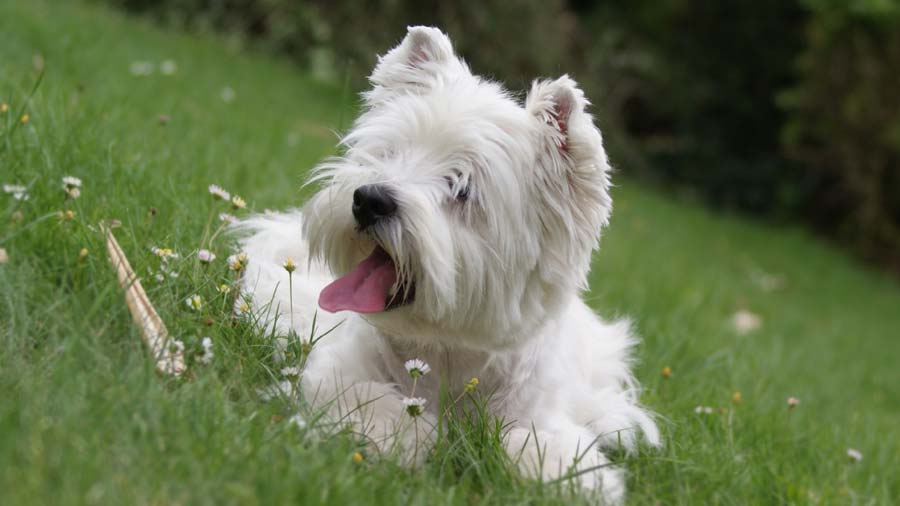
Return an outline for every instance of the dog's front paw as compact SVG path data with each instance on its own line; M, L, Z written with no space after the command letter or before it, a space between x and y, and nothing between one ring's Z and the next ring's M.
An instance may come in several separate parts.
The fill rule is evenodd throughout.
M566 480L573 480L590 494L599 494L604 504L616 505L624 502L625 490L624 470L612 464L596 447L592 438L587 438L579 434L556 433L538 430L534 431L522 428L513 428L507 435L505 441L506 450L524 476L545 481Z

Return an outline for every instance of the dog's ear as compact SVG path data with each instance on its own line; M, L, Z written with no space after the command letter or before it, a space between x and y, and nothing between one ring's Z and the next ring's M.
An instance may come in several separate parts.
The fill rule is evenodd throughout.
M571 151L572 141L577 139L584 129L595 130L590 116L584 110L589 104L582 91L572 79L565 75L555 80L534 81L531 89L526 100L526 109L547 127L545 133L560 150L567 153Z
M400 44L381 57L369 79L374 87L369 97L382 95L386 92L422 89L427 89L437 77L458 72L468 72L466 65L455 55L450 39L437 28L421 26L408 27L408 33Z
M556 172L555 176L568 182L568 186L577 196L582 211L590 210L586 217L591 227L597 227L606 223L611 206L608 190L610 169L600 130L595 126L593 118L586 110L589 103L575 81L565 75L555 80L535 81L527 97L525 107L536 119L545 142L547 159L544 168Z

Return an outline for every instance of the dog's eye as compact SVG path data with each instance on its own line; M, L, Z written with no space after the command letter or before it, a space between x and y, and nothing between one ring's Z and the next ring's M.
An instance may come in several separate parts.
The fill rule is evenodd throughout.
M467 181L463 183L460 182L462 178L461 174L458 174L454 177L446 177L445 179L451 191L455 192L454 195L455 199L459 202L465 202L468 200L470 192L469 185Z

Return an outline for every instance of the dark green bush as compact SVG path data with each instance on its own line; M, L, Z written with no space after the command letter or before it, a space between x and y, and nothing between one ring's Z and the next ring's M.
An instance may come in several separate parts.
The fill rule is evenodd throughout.
M835 234L855 246L868 257L893 263L894 267L900 268L900 3L888 1L854 1L808 0L808 4L814 13L807 35L807 44L799 64L800 80L794 88L782 95L781 102L790 114L790 120L783 129L783 139L790 155L803 162L805 179L814 187L804 209L809 220L822 229Z

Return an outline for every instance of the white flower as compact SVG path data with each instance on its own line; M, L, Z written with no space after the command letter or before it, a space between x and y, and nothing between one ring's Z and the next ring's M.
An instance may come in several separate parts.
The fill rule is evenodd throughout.
M416 417L422 414L424 410L424 406L426 403L426 399L417 397L404 397L402 402L405 407L408 414L412 417Z
M302 415L298 413L288 418L288 423L295 426L300 429L306 428L307 423Z
M289 377L297 377L300 375L300 371L299 367L293 366L289 366L291 367L286 367L282 368L280 372L281 372L282 376Z
M227 103L234 101L236 97L236 93L234 89L229 86L227 86L221 89L220 96L221 100Z
M205 249L200 249L197 253L198 260L203 263L210 263L216 259L216 255L210 251Z
M175 354L179 354L183 353L185 347L183 342L181 340L171 339L167 342L169 352Z
M860 462L863 458L863 454L859 450L852 448L848 448L847 455L850 460L854 462Z
M230 224L236 223L239 220L233 215L228 213L224 213L224 212L219 214L219 220Z
M153 246L150 250L156 255L164 262L168 262L169 259L175 259L179 258L179 255L169 248L161 248Z
M732 317L732 325L739 334L744 335L759 329L762 324L762 320L758 315L746 310L738 310Z
M188 307L189 308L195 311L201 310L203 305L202 299L199 295L195 294L186 299L185 302Z
M228 192L219 186L214 184L212 184L207 187L209 192L215 199L219 199L229 201L231 197L229 192Z
M698 414L712 414L715 412L714 408L707 406L699 406L699 405L695 407L694 412Z
M152 74L154 69L154 65L152 63L143 61L136 61L131 63L130 67L130 71L132 75L139 76L146 76Z
M165 275L162 273L158 273L153 277L159 282L163 282L165 279Z
M203 352L198 359L201 363L208 365L212 360L214 356L213 343L210 337L203 337L201 341Z
M68 189L81 187L82 183L81 179L71 176L66 176L62 178L63 184L63 188L68 190Z
M3 189L4 193L10 194L17 200L24 201L29 199L29 195L27 193L27 187L20 185L14 185L4 184Z
M246 206L246 201L242 198L236 195L232 197L231 201L233 208L237 210L240 209L244 209Z
M177 64L172 60L164 60L160 65L160 69L161 73L168 76L172 75L176 73L178 69Z
M800 400L797 398L792 396L787 398L787 404L789 408L793 408L800 404Z
M417 358L406 361L404 365L410 376L414 378L420 377L425 375L429 373L431 369L427 363Z

